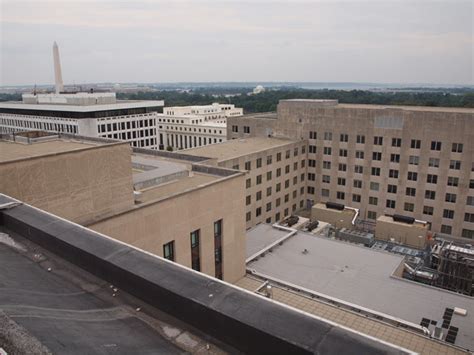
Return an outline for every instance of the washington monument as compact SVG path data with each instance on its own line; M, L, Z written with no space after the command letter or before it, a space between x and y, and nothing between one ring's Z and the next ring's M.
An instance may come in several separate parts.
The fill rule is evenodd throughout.
M56 94L58 94L64 91L61 68L59 52L58 46L56 42L54 42L53 47L54 70L55 76L55 90Z

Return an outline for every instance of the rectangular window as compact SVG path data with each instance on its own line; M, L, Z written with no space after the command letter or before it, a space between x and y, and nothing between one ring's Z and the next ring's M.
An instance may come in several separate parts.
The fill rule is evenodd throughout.
M200 231L199 229L190 233L191 251L191 261L192 269L199 271L201 270L200 259Z
M409 196L416 196L416 188L408 187L406 189L406 195Z
M251 212L247 212L246 215L246 222L249 222L251 219Z
M355 153L356 160L357 159L364 159L364 151L357 150Z
M316 160L312 159L309 159L308 162L309 167L316 167Z
M267 174L267 181L270 181L272 178L272 171L268 171Z
M332 141L332 132L325 132L324 135L324 140L331 141Z
M369 219L376 220L377 216L377 213L373 211L368 211L367 214L367 218Z
M251 203L251 195L247 195L246 198L246 205L250 205Z
M394 200L386 200L386 208L389 208L394 209L396 205L396 201Z
M456 202L456 194L448 193L446 193L445 198L445 202L454 203Z
M261 214L261 207L258 207L256 210L256 217L259 217Z
M309 145L309 153L314 154L317 152L317 147L314 145Z
M414 210L414 204L412 203L408 203L408 202L404 204L404 210L409 212L413 212Z
M270 156L267 156L267 165L271 165L272 163L272 155L268 155Z
M323 169L331 169L331 162L329 161L323 161Z
M256 168L261 168L262 164L262 159L260 158L259 157L256 161Z
M398 170L390 169L389 172L389 177L392 178L397 178L397 180L399 176L399 172Z
M424 206L423 209L423 214L428 215L433 215L434 211L434 208L431 206Z
M256 184L258 185L262 183L262 175L258 175L256 178Z
M397 185L392 185L390 183L387 187L387 191L388 193L392 193L396 194L397 192Z
M324 197L329 197L330 193L328 189L321 189L321 196Z
M223 279L222 262L223 257L222 252L222 219L217 221L214 224L214 243L215 265L215 277L222 280Z
M369 199L369 204L372 205L377 205L378 203L378 198L376 197L370 196Z
M461 161L455 160L450 160L450 164L449 168L455 170L460 170L461 168Z
M474 206L474 196L467 196L467 198L466 205L473 206Z
M401 138L392 138L392 147L401 147Z
M465 222L474 223L474 213L465 213L464 220Z
M249 161L247 162L245 162L245 170L251 170L251 162Z
M340 191L337 191L336 196L336 198L340 200L344 200L345 198L345 193Z
M474 239L474 230L464 229L462 229L462 236L463 238Z
M272 192L272 187L270 186L271 187L267 187L266 195L269 196L271 196Z
M174 248L174 241L171 241L163 245L163 257L166 259L173 261L175 261Z
M348 134L340 134L340 142L348 142Z
M355 165L354 170L354 172L359 174L363 174L363 166L357 165Z
M285 174L291 173L290 172L290 165L286 165L285 168Z
M338 167L339 172L340 171L344 171L344 173L347 169L347 165L342 163L340 163Z
M373 152L372 160L374 160L378 161L382 160L382 153L380 152Z
M434 200L436 195L435 191L427 190L425 192L425 198L428 199Z
M347 185L346 184L346 179L341 177L339 177L337 181L337 184L343 186Z
M452 227L448 225L441 225L441 233L447 234L451 234L452 232Z
M262 192L260 191L259 190L256 194L256 201L258 201L262 199Z
M409 164L414 165L419 165L419 157L417 156L409 156Z
M407 175L407 179L411 181L417 181L417 174L418 173L409 171Z
M457 177L448 177L447 185L450 186L457 187L459 183L459 178Z
M437 175L429 174L427 176L427 183L437 184L437 180L438 176Z
M357 135L356 139L356 143L365 144L365 136L363 135Z
M434 167L438 168L440 163L440 159L436 158L429 158L429 164L428 162L429 167Z
M347 149L340 149L339 152L339 156L342 157L347 157Z
M379 191L380 184L376 182L370 182L370 190L377 191Z
M249 178L247 179L246 180L246 187L247 189L251 187L251 179Z
M376 167L372 167L371 171L371 175L376 176L380 176L380 168Z
M354 180L353 183L353 187L356 188L362 188L362 181L360 180Z
M420 149L421 147L421 140L417 140L413 139L411 141L411 148L414 149Z
M361 201L361 195L355 194L353 194L352 197L352 201L355 202L360 203Z
M453 143L452 146L452 152L458 153L462 153L463 149L463 144L461 143Z
M281 161L281 156L282 156L281 152L279 153L277 153L277 162Z
M232 125L232 132L237 133L238 133L238 126L234 125Z
M290 150L287 150L285 154L285 158L288 159L290 158Z
M323 152L324 155L330 155L332 154L332 150L331 147L324 147Z
M245 134L250 134L250 127L248 126L244 126L243 129Z
M374 136L374 145L383 145L383 137L381 136Z
M452 210L444 209L443 212L443 218L452 219L454 218L454 210Z
M269 212L271 209L271 202L268 202L266 205L266 212Z
M441 142L437 141L432 141L431 144L431 150L436 151L440 151L441 149Z
M400 162L400 154L391 154L390 159L391 162L398 163Z
M310 131L309 134L309 139L317 139L317 132L313 131Z

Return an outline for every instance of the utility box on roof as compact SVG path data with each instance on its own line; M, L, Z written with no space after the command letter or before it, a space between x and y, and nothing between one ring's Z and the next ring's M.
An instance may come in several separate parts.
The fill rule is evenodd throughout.
M312 207L311 212L311 222L316 220L326 222L331 224L337 228L353 228L352 221L355 215L355 211L347 209L342 209L330 208L325 205L326 204L318 203Z
M390 216L381 216L376 220L375 238L380 240L391 241L417 248L422 248L425 246L429 229L429 223L422 223L415 221L411 223L404 222L399 219L397 220Z

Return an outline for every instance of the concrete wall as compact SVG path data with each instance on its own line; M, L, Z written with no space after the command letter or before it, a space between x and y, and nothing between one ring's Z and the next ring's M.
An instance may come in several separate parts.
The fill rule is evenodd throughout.
M312 207L311 212L311 221L316 220L326 222L331 224L337 228L344 228L353 229L352 220L354 218L355 212L350 210L343 210L329 209L323 204L318 203Z
M88 226L88 227L117 239L136 246L159 256L163 256L163 245L174 240L175 246L175 261L191 268L190 232L200 229L200 245L201 271L211 276L215 276L214 255L214 241L213 226L216 221L223 219L223 276L225 281L234 282L245 275L245 223L243 218L244 212L244 187L245 179L241 174L189 192L138 207L130 211Z
M426 242L426 238L428 231L428 227L417 223L413 224L408 224L394 221L391 217L382 216L377 219L375 233L375 238L382 240L389 241L393 238L395 242L405 244L417 248L423 248Z
M122 144L104 145L86 149L8 162L0 163L0 192L62 217L78 223L87 223L93 220L134 206L132 174L130 155L131 149L127 143Z

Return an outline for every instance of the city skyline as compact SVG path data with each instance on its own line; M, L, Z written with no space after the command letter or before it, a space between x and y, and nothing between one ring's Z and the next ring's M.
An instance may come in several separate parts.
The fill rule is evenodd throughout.
M328 82L419 83L434 84L473 85L472 54L473 43L472 24L472 3L467 1L434 2L428 1L406 2L345 1L334 3L319 1L288 3L263 1L256 3L219 2L173 3L144 1L135 3L102 1L36 2L21 2L3 1L2 6L1 85L25 85L54 83L50 47L55 40L60 45L65 84L103 82L230 82L235 81Z

